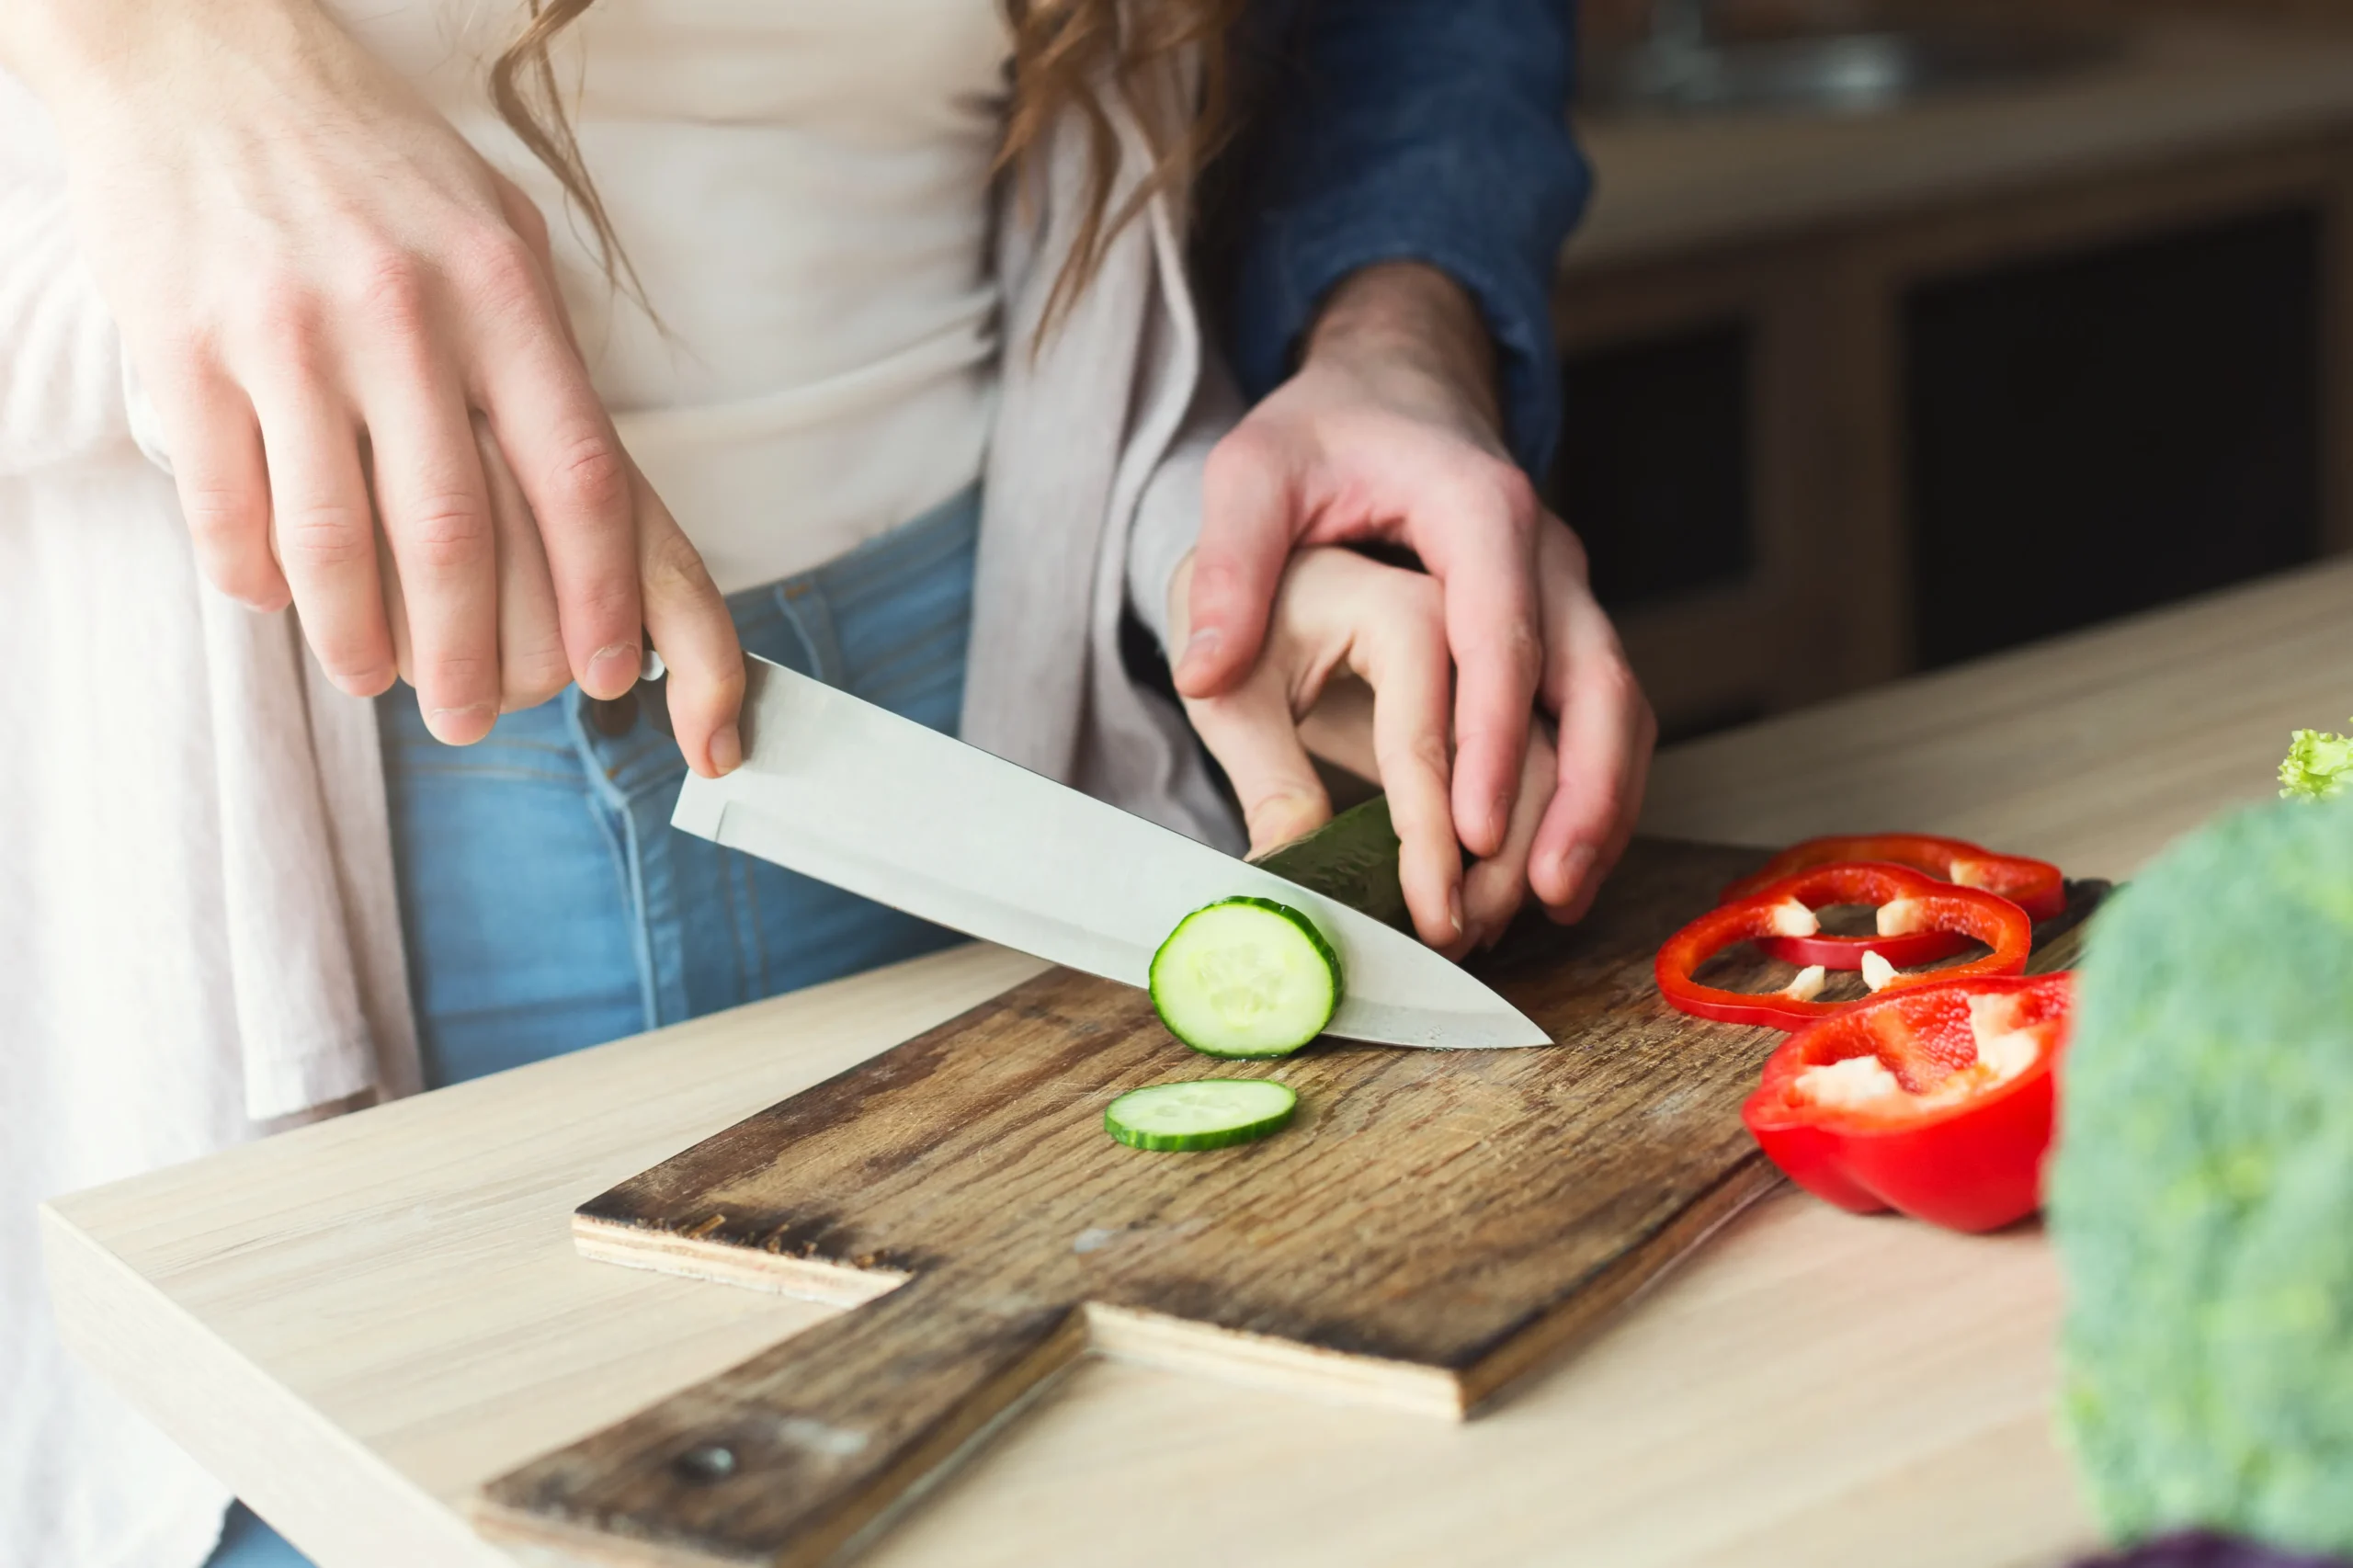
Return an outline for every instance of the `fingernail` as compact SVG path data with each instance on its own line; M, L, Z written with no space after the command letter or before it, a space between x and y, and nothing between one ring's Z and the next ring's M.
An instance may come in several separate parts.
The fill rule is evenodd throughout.
M1222 633L1215 629L1204 628L1192 632L1179 661L1179 667L1192 665L1213 655L1222 643Z
M738 726L732 722L722 726L712 735L709 747L709 757L715 774L724 775L735 769L742 762L742 744Z
M606 699L617 697L634 684L639 676L641 665L641 648L636 642L618 642L598 650L591 658L582 687L592 697Z
M1461 890L1458 886L1449 890L1448 907L1449 916L1454 937L1460 937L1464 928L1464 912Z
M1560 858L1558 869L1558 880L1564 902L1576 900L1596 859L1596 850L1592 845L1577 844L1570 847Z
M498 711L494 704L476 704L460 707L434 708L427 715L428 727L438 739L451 744L465 744L480 738L494 725Z

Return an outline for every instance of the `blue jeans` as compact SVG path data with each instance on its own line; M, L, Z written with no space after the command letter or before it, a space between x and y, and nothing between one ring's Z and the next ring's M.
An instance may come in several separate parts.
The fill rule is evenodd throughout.
M573 688L538 708L503 716L489 737L469 748L444 746L425 729L413 694L397 690L378 705L404 927L427 1085L444 1085L926 952L962 939L954 933L667 827L685 767L675 744L630 702L595 705ZM730 597L728 604L745 648L949 733L961 706L979 499L974 489L841 559L798 577ZM240 1504L208 1568L301 1568L307 1561Z

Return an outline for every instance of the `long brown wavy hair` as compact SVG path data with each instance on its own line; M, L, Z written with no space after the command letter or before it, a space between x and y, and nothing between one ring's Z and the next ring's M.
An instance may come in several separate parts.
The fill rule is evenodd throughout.
M1017 173L1045 147L1051 127L1067 110L1076 109L1087 131L1088 173L1077 242L1050 296L1044 323L1055 322L1091 279L1109 242L1157 192L1188 184L1219 148L1228 129L1228 72L1223 41L1247 3L1240 0L1004 0L1014 32L1010 103L996 164L998 174ZM526 0L529 20L494 63L489 80L494 107L529 150L553 173L593 232L609 278L642 306L652 309L581 155L563 99L551 54L556 39L594 0ZM1142 108L1155 163L1147 178L1113 211L1109 206L1120 153L1103 95L1107 88ZM1200 75L1191 112L1175 123L1155 123L1151 115L1163 96L1140 90L1151 75L1196 45L1201 52Z

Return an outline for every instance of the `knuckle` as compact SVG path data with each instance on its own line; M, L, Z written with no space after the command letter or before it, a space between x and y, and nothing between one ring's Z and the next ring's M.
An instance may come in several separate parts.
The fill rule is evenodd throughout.
M1518 537L1531 537L1540 510L1533 483L1524 471L1507 460L1482 452L1467 456L1454 481L1459 505L1465 510L1495 518Z
M1227 486L1277 467L1282 459L1282 439L1260 421L1245 419L1224 434L1212 447L1204 463L1204 483L1213 489Z
M283 270L270 269L259 276L232 312L238 337L254 347L282 352L291 351L305 359L319 342L324 313L321 301L307 281Z
M1421 730L1406 738L1399 749L1398 760L1410 769L1436 778L1444 778L1449 770L1451 759L1448 742L1443 734Z
M1557 518L1548 518L1542 533L1581 585L1589 582L1589 556L1581 538L1574 529Z
M499 689L502 670L495 656L438 648L427 657L420 684L429 686L438 696L465 698L482 692Z
M422 570L438 573L476 566L489 560L492 549L491 528L482 499L461 492L429 494L417 499L401 510L396 524L396 535L403 555Z
M358 317L380 332L403 338L423 335L427 324L430 288L426 269L418 258L406 252L390 247L373 250L355 258L351 290Z
M703 684L706 703L711 710L733 713L740 709L746 685L746 678L741 660L737 659L730 662L722 669L705 677Z
M517 233L527 245L537 251L544 251L550 244L551 231L546 217L536 202L518 191L508 210Z
M1540 502L1532 478L1514 462L1497 460L1493 464L1494 473L1491 482L1495 497L1516 526L1532 533L1540 514Z
M1629 740L1626 758L1627 767L1639 776L1657 748L1660 731L1656 712L1638 685L1630 695L1631 710L1628 730Z
M1499 628L1496 633L1498 653L1515 676L1532 686L1543 665L1545 642L1539 630L1528 621L1514 619Z
M636 582L627 575L601 573L560 596L564 626L594 635L588 647L600 646L618 638L630 640L641 635L642 608Z
M156 333L143 353L134 353L133 360L152 392L194 401L216 394L216 385L225 371L221 358L222 321L199 324L196 321L177 321Z
M1599 699L1626 712L1639 722L1649 713L1648 701L1633 671L1620 653L1613 649L1606 655L1595 659L1587 678Z
M506 317L538 310L544 302L537 264L527 240L513 231L489 227L461 242L457 267L468 294L495 316Z
M699 552L681 530L665 529L644 544L643 585L648 597L668 600L689 596L700 596L711 587L707 568Z
M180 486L181 506L187 525L200 547L217 551L243 552L258 546L266 511L260 497L237 485L191 477L184 479Z
M551 462L547 479L556 512L609 517L626 506L630 498L630 474L614 438L600 431L581 434L562 444Z
M546 218L540 207L522 187L506 176L493 170L490 174L492 191L501 213L525 242L544 250L549 232Z
M278 547L285 563L299 570L331 571L350 566L373 556L372 519L364 510L346 504L323 502L297 504L283 510L278 519Z

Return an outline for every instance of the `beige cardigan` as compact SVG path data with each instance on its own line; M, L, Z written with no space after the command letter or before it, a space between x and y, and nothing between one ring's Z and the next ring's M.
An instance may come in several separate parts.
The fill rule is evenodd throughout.
M31 1200L179 1159L418 1085L373 711L326 684L288 615L253 615L199 583L169 479L142 457L113 330L69 239L58 153L30 97L0 74L0 651L10 675L0 699L0 1561L68 1568L195 1568L210 1551L226 1492L62 1356L40 1284ZM1084 127L1063 123L1042 153L1027 199L1001 201L997 252L1008 343L986 483L963 733L974 743L1229 848L1241 841L1176 710L1131 686L1119 658L1118 621L1129 598L1158 630L1166 580L1197 528L1201 457L1233 406L1206 352L1184 273L1180 200L1162 195L1111 242L1097 278L1061 328L1029 351L1049 290L1073 244L1084 170ZM1119 202L1151 163L1137 114L1119 106ZM1175 70L1150 89L1177 102L1189 84Z

